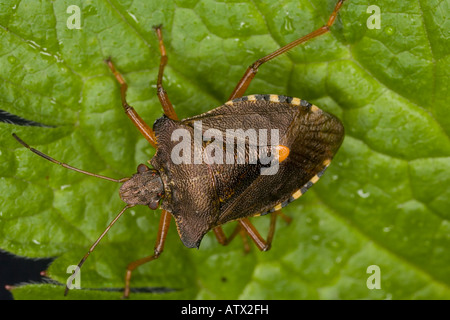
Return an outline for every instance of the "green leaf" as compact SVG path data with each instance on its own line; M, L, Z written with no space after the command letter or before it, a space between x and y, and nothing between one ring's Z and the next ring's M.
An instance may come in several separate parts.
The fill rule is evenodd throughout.
M246 256L240 238L223 248L211 233L206 235L199 250L186 249L172 225L161 258L134 271L132 288L151 288L150 292L131 294L133 299L450 299L450 123L448 90L450 86L449 1L376 1L380 9L381 29L368 29L366 21L371 15L368 1L347 0L331 32L263 65L246 93L270 93L301 97L338 116L346 127L346 139L325 175L310 191L283 211L294 219L289 225L280 220L270 252L260 252L253 246ZM0 122L0 248L25 257L56 257L47 274L63 285L68 277L67 267L76 264L124 205L118 197L118 185L61 168L24 149L10 134L14 132L29 144L59 160L88 171L117 178L132 176L138 164L149 160L155 152L123 113L118 85L103 60L110 56L128 83L128 101L150 125L163 114L155 93L160 54L152 26L161 24L169 60L163 82L180 119L205 112L224 103L248 65L267 54L323 25L334 8L335 0L194 1L94 0L64 1L0 0L0 110L52 127L21 126ZM126 265L153 252L160 212L137 206L125 213L103 239L81 269L81 290L72 290L66 299L119 299L122 293L103 289L122 288ZM51 284L29 284L14 288L15 299L63 299L63 286ZM81 10L81 29L68 29L69 5L77 5ZM381 289L369 289L372 273L367 271L372 264L379 267ZM267 232L269 220L263 217L252 220L264 236ZM224 228L229 234L234 226L232 222Z

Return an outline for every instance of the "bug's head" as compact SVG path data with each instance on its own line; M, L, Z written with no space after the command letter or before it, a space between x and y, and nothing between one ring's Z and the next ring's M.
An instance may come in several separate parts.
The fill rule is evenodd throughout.
M123 201L130 205L148 205L150 209L154 210L158 208L159 202L164 193L164 188L163 183L157 170L148 168L145 164L140 164L137 169L137 173L132 176L131 178L124 182L119 191L120 196Z

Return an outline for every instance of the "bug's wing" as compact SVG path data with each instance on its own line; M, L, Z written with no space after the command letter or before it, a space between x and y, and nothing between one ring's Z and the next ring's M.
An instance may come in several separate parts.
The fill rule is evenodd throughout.
M202 129L214 128L225 132L230 129L241 129L245 131L252 129L266 129L268 133L273 129L278 130L279 144L288 147L290 151L288 158L280 163L277 172L272 175L261 175L262 164L258 163L253 165L247 164L226 163L213 165L215 185L220 201L220 213L215 224L219 225L232 220L263 213L285 205L300 195L316 180L316 176L321 174L340 146L344 136L344 130L340 121L333 116L304 101L299 99L264 94L263 99L250 99L255 96L242 97L204 114L184 120L184 124L191 124L195 121L202 121ZM267 140L269 145L273 145L270 136ZM248 147L251 143L245 136Z

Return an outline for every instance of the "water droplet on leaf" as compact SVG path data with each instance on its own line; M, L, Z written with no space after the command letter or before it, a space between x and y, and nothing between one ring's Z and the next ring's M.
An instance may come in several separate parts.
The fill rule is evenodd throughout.
M11 56L8 57L8 62L12 64L13 64L17 61L16 57L15 57L11 55Z
M391 36L392 35L395 33L395 28L391 26L387 26L385 29L385 32L386 34Z

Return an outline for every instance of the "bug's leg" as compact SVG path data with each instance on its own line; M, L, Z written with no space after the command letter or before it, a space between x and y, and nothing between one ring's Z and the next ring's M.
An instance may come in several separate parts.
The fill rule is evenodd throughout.
M261 251L266 251L270 249L274 234L275 230L277 216L280 215L288 224L291 220L291 218L286 216L279 211L277 211L271 214L271 220L267 238L265 241L250 221L246 218L241 219L232 234L228 237L227 237L220 226L213 229L214 232L219 243L223 245L228 245L235 236L239 233L242 237L244 241L245 251L248 252L249 250L248 244L246 240L246 236L249 235L250 237Z
M221 245L225 246L229 244L238 234L241 236L244 244L244 252L247 253L250 251L250 247L249 247L247 239L247 235L243 229L241 228L240 224L237 224L234 230L230 236L228 238L225 234L221 226L219 226L213 229L216 238Z
M157 144L155 135L153 131L144 121L138 114L134 109L134 108L129 105L126 100L126 94L128 86L122 76L115 68L110 58L105 61L109 67L120 85L122 105L127 115L145 138L146 138L153 147L156 148Z
M290 50L298 45L323 34L329 31L336 18L338 12L342 6L345 0L339 0L335 7L326 24L314 31L309 34L298 39L280 48L268 55L258 60L251 65L246 71L244 75L236 86L229 99L230 100L237 98L242 97L253 79L257 72L259 67L264 63L271 60L276 57Z
M172 104L169 99L167 92L163 88L162 84L164 69L167 63L168 59L163 41L162 33L161 29L161 25L154 27L159 41L159 46L161 57L158 75L157 84L157 95L164 110L164 114L168 117L173 120L178 120L178 116L176 114Z
M260 251L268 251L271 247L271 245L275 231L276 221L278 215L275 211L275 213L271 214L271 218L269 230L268 235L265 241L250 221L246 217L238 221L242 227L254 242Z
M130 283L132 272L138 267L143 264L151 261L156 259L160 256L163 251L164 246L166 237L169 229L171 218L172 220L171 214L165 210L162 210L157 237L154 249L154 254L150 256L142 258L128 264L126 273L125 278L125 286L123 296L123 298L128 298L130 293Z
M239 231L239 233L241 237L243 244L245 253L249 253L250 251L250 246L248 240L247 234L243 228L240 228Z

